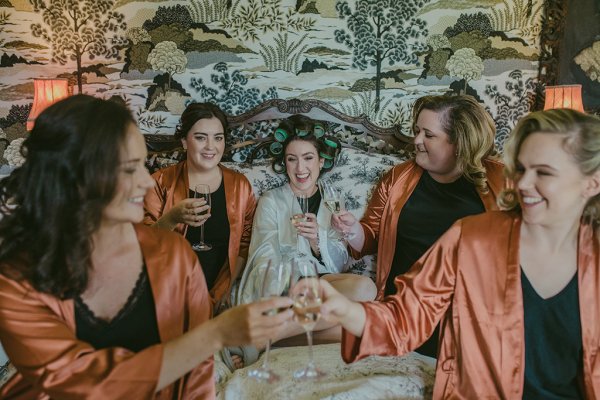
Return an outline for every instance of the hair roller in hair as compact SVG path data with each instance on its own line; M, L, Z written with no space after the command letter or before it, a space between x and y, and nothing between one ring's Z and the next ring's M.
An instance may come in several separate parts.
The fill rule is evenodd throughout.
M307 136L309 133L309 131L302 129L296 129L295 131L297 136L302 137Z
M336 142L326 138L325 140L324 138L324 142L326 146L336 149L338 148L338 144Z
M277 155L278 155L282 152L283 148L283 144L278 141L277 141L270 144L269 148L272 154Z
M274 133L274 137L276 141L281 143L285 141L287 139L288 135L288 134L285 130L281 128L277 128Z
M317 123L318 124L315 124L313 129L313 133L316 138L320 138L325 135L325 130L322 125Z

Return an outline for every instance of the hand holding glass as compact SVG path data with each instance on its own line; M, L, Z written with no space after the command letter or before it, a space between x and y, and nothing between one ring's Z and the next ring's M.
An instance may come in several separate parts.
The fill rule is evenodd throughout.
M322 201L332 214L338 214L345 210L343 195L339 189L335 187L331 181L327 179L320 179L319 182L319 187L321 195ZM347 239L348 237L348 232L344 231L341 234L342 238Z
M204 184L200 184L195 186L194 193L194 198L200 199L204 199L206 203L209 207L204 213L210 213L211 198L211 194L209 185ZM207 251L213 248L212 246L204 242L204 223L200 227L200 242L193 245L192 248L196 251Z
M293 377L298 380L304 380L317 379L326 375L326 374L317 368L314 363L312 343L312 332L320 317L320 309L322 302L321 288L319 284L319 279L315 263L311 260L306 258L295 259L290 279L290 296L293 301L294 320L301 325L306 332L308 344L309 360L306 367L294 372Z
M291 272L289 264L284 262L276 263L269 260L265 272L263 279L261 293L261 298L266 299L272 297L277 297L288 294L289 284L289 276ZM260 381L272 383L281 379L276 373L269 368L269 358L271 339L267 343L262 365L253 369L248 372L248 376ZM276 309L268 311L267 315L275 315L279 311Z

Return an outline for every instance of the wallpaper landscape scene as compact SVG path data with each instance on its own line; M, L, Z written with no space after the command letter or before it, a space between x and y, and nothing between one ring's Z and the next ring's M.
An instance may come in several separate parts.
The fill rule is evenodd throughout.
M499 147L516 120L531 108L538 73L539 41L543 11L541 0L249 0L194 0L176 1L83 0L79 1L37 0L0 0L0 134L10 148L2 163L18 162L15 151L26 134L25 123L33 97L33 77L68 77L75 93L79 91L105 98L115 95L123 96L136 115L140 127L144 133L172 133L186 104L193 101L214 101L230 114L240 114L267 99L278 98L319 99L350 115L367 115L371 121L383 126L402 125L404 133L409 134L410 108L415 99L425 94L464 92L474 95L484 103L497 122Z

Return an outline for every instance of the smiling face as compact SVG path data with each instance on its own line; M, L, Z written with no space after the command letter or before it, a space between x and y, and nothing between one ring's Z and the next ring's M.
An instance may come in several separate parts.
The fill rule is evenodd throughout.
M188 168L197 171L206 172L217 167L220 162L224 152L225 146L225 138L224 129L219 119L214 117L210 118L204 118L200 119L191 127L186 136L182 141L183 146L187 151Z
M442 121L443 114L426 109L424 109L419 113L415 127L415 135L416 163L425 170L437 181L443 183L453 182L460 177L461 172L457 164L456 148L455 144L450 143L449 135L443 130Z
M297 194L305 194L310 197L317 189L317 181L319 177L320 170L324 163L323 159L319 157L318 151L313 143L305 140L293 140L287 146L285 150L285 165L291 188Z
M572 156L565 149L564 141L567 135L542 133L531 133L522 143L517 158L515 181L524 222L530 224L549 226L560 224L573 224L579 221L586 203L592 193L593 181L594 177L585 176L579 169Z
M103 224L110 223L138 223L142 221L144 216L144 209L143 202L146 192L154 186L154 181L150 175L145 165L145 161L147 153L145 142L143 137L138 129L135 125L131 124L128 129L123 147L121 153L121 161L118 167L117 174L117 182L113 198L103 211Z

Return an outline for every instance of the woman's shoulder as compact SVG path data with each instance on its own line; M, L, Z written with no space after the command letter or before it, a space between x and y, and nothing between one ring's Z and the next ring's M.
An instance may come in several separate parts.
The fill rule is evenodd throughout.
M502 230L502 226L506 224L512 225L512 224L520 219L519 213L515 211L503 211L496 210L492 211L487 211L483 213L465 217L460 220L462 227L481 233L490 231L497 232ZM493 225L494 229L490 229Z
M482 160L482 162L486 170L502 171L504 167L504 164L501 159L500 159L496 157L487 157Z
M235 170L219 164L224 177L225 177L225 183L230 182L237 186L243 186L252 189L251 183L245 175Z
M404 180L410 177L417 175L421 176L423 169L416 164L415 159L411 159L403 162L393 167L384 174L381 179L380 183L383 184L393 185L399 181Z
M140 223L134 225L138 239L142 247L165 250L164 249L170 250L175 246L187 246L188 244L187 240L179 233L172 231L151 226Z
M287 194L291 196L291 192L288 185L284 183L284 185L270 189L264 192L261 196L262 197L270 198L274 198L286 195Z
M158 182L165 181L171 181L180 177L187 161L184 160L178 163L161 169L153 173L152 176L153 179Z
M275 188L271 189L262 193L258 200L258 204L263 208L268 207L274 207L279 206L282 204L287 204L286 202L282 202L283 199L289 197L291 204L291 193L289 193L289 188L285 185Z
M414 159L410 159L403 162L393 167L388 171L386 175L390 175L397 176L406 173L410 172L417 171L421 172L422 170L415 161Z

